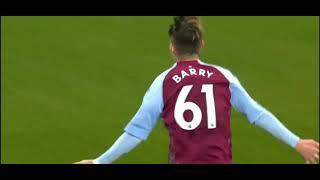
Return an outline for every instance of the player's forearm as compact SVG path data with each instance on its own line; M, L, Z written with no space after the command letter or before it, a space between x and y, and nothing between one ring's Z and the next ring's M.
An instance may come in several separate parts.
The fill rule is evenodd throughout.
M262 128L283 142L294 148L300 139L300 138L293 133L284 126L274 115L267 111L264 111L261 115L254 123L257 126Z
M130 151L134 148L139 144L140 144L142 140L129 134L125 132L126 133L123 133L111 147L104 153L96 159L95 158L95 163L98 164L109 164L113 162L113 161L117 159L124 154Z

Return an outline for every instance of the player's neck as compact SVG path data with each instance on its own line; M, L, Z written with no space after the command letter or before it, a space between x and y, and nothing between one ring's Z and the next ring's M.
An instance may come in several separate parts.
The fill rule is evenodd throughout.
M197 55L183 56L176 57L176 61L178 62L185 61L190 61L199 60L199 55L195 54Z

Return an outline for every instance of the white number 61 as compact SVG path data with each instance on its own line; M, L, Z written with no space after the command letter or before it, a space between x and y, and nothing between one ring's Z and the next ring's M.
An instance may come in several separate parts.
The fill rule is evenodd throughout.
M182 129L187 130L193 130L199 126L201 122L202 117L202 113L200 108L199 107L199 106L192 102L185 102L186 99L189 93L193 86L194 85L188 85L183 87L178 96L175 107L174 114L175 119L177 123ZM213 93L213 85L211 84L203 84L202 87L201 92L206 94L207 115L208 123L208 129L211 129L216 128L216 122L215 105ZM188 110L192 111L193 115L193 119L189 122L185 120L183 115L186 110Z

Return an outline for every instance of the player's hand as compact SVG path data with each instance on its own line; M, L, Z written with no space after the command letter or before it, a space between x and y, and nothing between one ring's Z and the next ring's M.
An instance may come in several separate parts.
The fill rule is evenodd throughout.
M296 146L296 149L299 153L305 160L307 164L316 164L319 159L319 143L313 140L309 139L301 139Z
M94 161L95 160L84 160L80 161L72 164L95 164Z

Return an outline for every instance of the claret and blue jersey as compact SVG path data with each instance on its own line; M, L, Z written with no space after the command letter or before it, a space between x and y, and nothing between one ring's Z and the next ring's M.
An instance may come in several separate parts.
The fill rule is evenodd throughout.
M199 60L192 60L190 61L180 61L176 63L169 69L160 74L154 81L145 95L141 106L138 111L125 129L127 133L145 141L158 121L162 118L170 136L170 153L169 158L170 163L232 163L232 151L230 121L231 106L238 111L245 114L250 123L260 122L261 126L269 131L278 138L293 146L297 143L298 138L282 126L273 115L253 100L241 85L237 78L228 70L221 67L204 63ZM280 127L284 130L271 132L274 127Z

